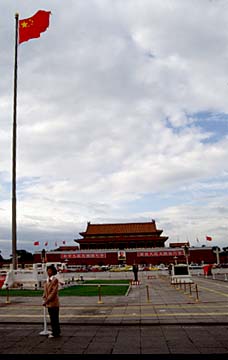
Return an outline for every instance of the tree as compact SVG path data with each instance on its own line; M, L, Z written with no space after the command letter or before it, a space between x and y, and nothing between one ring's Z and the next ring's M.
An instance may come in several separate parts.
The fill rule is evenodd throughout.
M0 251L0 261L3 261L4 260L1 254L1 249Z
M33 262L33 254L25 250L17 250L16 253L18 257L18 259L20 263Z

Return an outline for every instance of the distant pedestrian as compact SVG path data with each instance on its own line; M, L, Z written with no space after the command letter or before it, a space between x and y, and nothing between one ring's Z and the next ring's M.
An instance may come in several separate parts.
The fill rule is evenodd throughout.
M132 268L134 275L134 281L138 281L138 265L134 263Z
M47 307L50 318L52 333L47 337L51 338L55 337L59 337L61 332L60 328L59 319L59 308L58 287L59 283L58 278L54 276L58 273L54 265L49 265L51 266L47 266L47 272L48 276L47 280L44 285L43 302L43 306Z
M172 272L172 264L170 263L168 266L168 270L170 276Z

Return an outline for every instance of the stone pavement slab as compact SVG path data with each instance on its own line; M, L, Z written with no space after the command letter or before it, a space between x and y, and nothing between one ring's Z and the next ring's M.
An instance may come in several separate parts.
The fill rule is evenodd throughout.
M228 327L217 326L208 328L205 326L199 326L183 325L164 325L150 326L138 325L130 326L116 325L108 326L80 325L78 326L69 324L62 326L62 337L54 339L49 339L45 336L39 335L40 327L38 324L28 325L18 325L15 331L15 325L11 324L9 325L0 325L1 336L0 339L0 353L3 354L103 354L205 354L228 354L228 346L227 341L228 331ZM221 332L224 334L220 337Z
M62 336L54 340L38 334L43 330L43 309L40 298L32 298L20 297L10 298L10 304L5 304L5 298L0 297L0 354L79 354L83 355L100 354L132 354L136 355L151 354L175 355L182 354L208 355L213 354L228 355L228 284L217 281L196 277L199 293L198 300L194 289L178 288L170 284L169 278L161 278L149 279L145 277L140 280L140 286L132 286L127 296L115 297L102 297L102 304L98 304L98 297L61 297L60 319L62 332Z

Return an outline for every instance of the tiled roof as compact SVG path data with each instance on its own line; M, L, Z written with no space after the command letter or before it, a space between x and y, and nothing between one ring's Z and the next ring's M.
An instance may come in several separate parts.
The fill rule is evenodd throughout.
M94 224L88 223L87 228L85 232L79 233L82 235L89 235L106 234L104 235L111 234L130 234L139 233L137 234L144 233L156 233L157 231L155 221L151 222L139 223L128 223L106 224Z
M187 242L183 242L169 243L169 246L172 248L177 247L181 247L186 246L184 245L190 246L190 244L187 240Z
M78 250L79 247L77 246L62 246L58 247L58 250L63 251L73 251Z

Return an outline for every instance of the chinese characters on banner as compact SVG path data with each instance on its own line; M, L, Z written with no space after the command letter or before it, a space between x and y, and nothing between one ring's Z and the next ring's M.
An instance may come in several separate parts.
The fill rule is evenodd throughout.
M77 254L73 253L75 254L61 254L61 258L64 259L83 258L106 258L106 253L75 253Z
M175 256L183 256L184 254L184 250L168 250L166 251L143 251L137 252L137 257L146 257ZM71 254L61 254L61 258L64 259L74 259L78 258L82 259L89 258L98 258L96 259L106 258L106 253L75 253ZM121 260L125 260L126 258L126 252L124 251L118 251L118 259Z
M165 256L180 256L184 255L184 251L182 250L174 250L176 251L170 250L166 250L168 251L158 251L142 252L137 252L137 257L141 257L146 256L150 257Z

